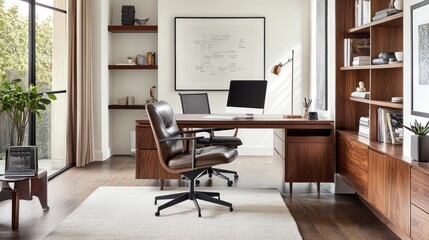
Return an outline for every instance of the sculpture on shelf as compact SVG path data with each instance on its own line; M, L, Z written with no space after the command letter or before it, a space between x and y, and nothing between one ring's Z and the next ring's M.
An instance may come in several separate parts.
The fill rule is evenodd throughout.
M150 103L158 102L158 98L157 100L154 95L154 90L156 87L157 86L152 86L150 89L150 99L147 99L146 102L147 104Z
M359 83L359 87L356 88L356 91L359 92L365 92L366 90L366 88L364 86L364 82L360 81Z

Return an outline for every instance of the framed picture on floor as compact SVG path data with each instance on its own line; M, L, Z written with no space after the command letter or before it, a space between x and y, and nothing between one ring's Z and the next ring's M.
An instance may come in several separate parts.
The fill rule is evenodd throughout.
M228 90L230 80L258 80L265 79L265 17L175 17L175 90Z
M412 115L425 117L429 117L429 106L427 98L427 95L429 91L429 13L429 0L427 0L411 6L411 39L412 49L411 53L412 75L411 81L412 79L411 90L412 88L411 111Z

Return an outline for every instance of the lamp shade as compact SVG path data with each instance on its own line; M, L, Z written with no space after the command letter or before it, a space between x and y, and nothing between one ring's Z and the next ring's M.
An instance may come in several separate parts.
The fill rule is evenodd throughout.
M276 65L272 67L272 68L271 72L276 75L279 75L280 71L281 73L282 63L280 63Z

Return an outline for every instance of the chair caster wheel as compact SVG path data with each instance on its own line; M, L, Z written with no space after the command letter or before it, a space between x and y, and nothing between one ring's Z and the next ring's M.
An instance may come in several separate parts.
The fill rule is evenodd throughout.
M201 213L200 214L199 212L198 217L201 217Z
M157 212L155 214L156 217L160 216L160 214L161 213Z
M230 212L233 212L233 208L231 206L230 208Z
M234 179L238 179L239 177L238 173L237 175L236 173L234 176Z
M208 173L209 178L213 177L212 176L211 172L209 175Z
M229 180L227 183L228 186L232 186L233 182L234 181Z
M199 180L195 180L195 184L198 185L200 184L200 181Z

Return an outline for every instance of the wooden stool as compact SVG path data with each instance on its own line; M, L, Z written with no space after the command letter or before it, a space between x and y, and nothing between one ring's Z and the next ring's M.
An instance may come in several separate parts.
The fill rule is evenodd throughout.
M5 200L12 199L12 228L15 232L19 227L19 200L32 200L33 196L37 196L41 205L43 210L48 210L49 208L47 202L47 170L40 169L37 175L33 177L8 177L0 176L0 180L2 183L2 188L0 192L0 201ZM15 184L13 190L9 184L11 182Z

